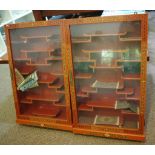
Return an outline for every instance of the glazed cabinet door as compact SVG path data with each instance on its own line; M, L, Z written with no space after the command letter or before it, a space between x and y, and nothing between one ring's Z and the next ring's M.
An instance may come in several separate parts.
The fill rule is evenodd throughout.
M48 122L50 127L50 123L59 124L65 124L66 126L53 125L52 127L68 129L67 125L71 125L70 99L69 95L68 82L64 44L64 37L63 26L60 24L56 24L44 22L40 22L40 23L9 25L6 26L6 30L8 38L8 46L12 76L14 91L15 102L17 115L17 119L23 119L33 121L38 121L43 122L42 126Z
M125 134L129 135L132 134L143 135L144 121L145 88L146 77L146 35L145 35L147 26L145 24L146 19L145 15L139 15L135 17L132 15L130 16L94 18L87 19L74 22L70 25L71 45L71 57L72 61L73 73L72 79L74 79L71 85L72 104L73 108L74 131L78 133L92 134L96 135L118 137L116 135L120 133L120 138L133 139L137 138L133 138L125 137ZM104 134L99 133L106 133Z

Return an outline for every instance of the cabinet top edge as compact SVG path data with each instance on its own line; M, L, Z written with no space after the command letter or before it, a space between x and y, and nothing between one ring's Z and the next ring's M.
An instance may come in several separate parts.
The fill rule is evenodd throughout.
M93 17L70 19L62 19L54 20L42 21L26 22L19 23L13 24L8 24L4 25L5 29L8 29L25 28L39 27L44 26L55 26L68 25L85 24L93 24L98 23L115 22L119 22L130 21L143 20L148 19L148 14L146 13L142 14L136 14L122 15L106 16Z

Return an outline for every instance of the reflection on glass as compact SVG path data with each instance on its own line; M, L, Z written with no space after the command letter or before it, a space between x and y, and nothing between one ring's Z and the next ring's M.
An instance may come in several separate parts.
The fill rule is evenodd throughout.
M141 53L141 36L140 21L134 22L121 22L98 24L91 24L79 25L71 26L72 46L74 69L76 92L76 97L78 113L78 124L85 124L105 126L115 126L121 128L132 128L137 129L139 126L139 115L140 93L140 75Z

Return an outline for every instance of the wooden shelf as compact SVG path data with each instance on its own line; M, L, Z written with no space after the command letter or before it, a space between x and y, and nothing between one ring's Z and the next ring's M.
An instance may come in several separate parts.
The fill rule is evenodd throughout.
M26 75L31 73L36 70L36 67L24 65L22 66L19 67L21 68L17 68L20 72L22 75Z
M77 97L81 97L85 98L86 96L86 98L90 96L88 95L90 94L80 91L77 92Z
M51 37L53 35L45 35L47 36L42 35L38 36L40 35L36 36L20 36L20 38L25 40L30 39L43 39L43 38L47 39Z
M134 94L134 89L132 88L125 88L122 90L116 90L116 94L120 94L119 95L123 94L130 95Z
M54 88L59 89L63 87L64 86L64 82L62 81L59 81L52 83L48 85L48 88Z
M93 111L93 107L90 107L85 104L80 104L80 106L78 108L79 111Z
M121 114L124 115L133 116L137 116L138 114L139 113L135 113L129 110L121 110Z
M64 75L63 70L62 68L58 68L59 66L56 68L55 67L57 66L53 67L50 71L51 74L58 76L63 76Z
M62 57L60 56L51 56L53 57L46 58L46 62L51 60L55 61L62 60Z
M29 58L15 58L14 61L29 61L30 63L31 59Z
M93 33L87 34L87 33L83 35L86 36L96 37L100 37L113 36L120 36L128 34L126 33L128 32L124 32L112 33L104 33L101 32L97 33Z
M137 87L133 90L135 90L133 95L127 95L126 99L129 100L138 100L139 102L140 98L140 89L141 88Z
M25 40L15 40L10 42L12 43L10 44L14 44L18 45L22 44L26 44L28 42Z
M56 93L61 94L65 94L65 90L58 90L57 88Z
M26 105L22 112L22 114L26 115L30 115L28 116L33 115L43 117L55 117L56 120L60 119L62 120L66 120L66 112L65 107L56 106L55 104L45 103L41 102L41 105L39 100L38 102L37 100L37 103L33 103L32 105Z
M74 62L94 62L95 64L96 60L92 60L86 57L74 57Z
M46 93L42 94L44 93L35 93L31 92L33 93L27 93L26 98L26 99L38 101L46 101L59 102L63 96L63 94L51 93L53 92Z
M102 49L88 50L83 50L85 49L81 50L82 52L87 53L99 53L104 51L106 49ZM110 52L116 52L121 53L128 52L128 50L127 49L123 49L117 50L108 49L105 51Z
M140 75L138 74L124 74L122 78L124 80L140 80Z
M88 37L83 36L79 37L72 37L72 43L91 43L91 37Z
M122 69L123 67L124 66L112 65L107 65L103 64L105 65L95 65L97 66L90 65L89 67L93 69Z
M90 86L93 88L97 88L95 89L99 88L106 89L106 88L113 89L123 89L124 85L123 81L119 81L109 82L97 81L97 80Z
M66 107L66 104L64 99L62 102L56 102L52 104L55 106L62 107Z
M38 78L39 78L38 82L41 83L52 83L56 81L57 79L57 77L49 73L39 73Z
M141 60L125 60L121 59L123 60L120 59L115 61L118 62L141 62Z
M96 101L91 100L87 102L86 103L87 106L90 107L103 108L114 109L115 108L116 98L113 94L111 95L104 95L103 93L102 97L99 97L101 98L96 100Z
M90 87L92 86L84 86L81 90L82 92L87 93L97 93L97 89L95 88Z
M52 108L48 107L45 108L44 106L38 106L32 113L33 115L40 116L55 117L59 114L60 110L58 107L54 107L54 105Z
M26 63L27 66L51 66L51 64L41 63L43 64L39 63L41 64L33 63Z
M32 100L28 99L27 99L24 97L23 96L20 100L20 103L25 104L32 104Z
M93 75L90 73L76 73L75 76L76 79L91 79Z
M127 38L123 37L121 38L120 36L119 40L124 42L133 41L141 41L141 37L125 37Z
M51 53L49 52L54 52L55 49L51 48L47 49L39 49L25 50L21 50L21 52L28 53L35 53L46 52Z

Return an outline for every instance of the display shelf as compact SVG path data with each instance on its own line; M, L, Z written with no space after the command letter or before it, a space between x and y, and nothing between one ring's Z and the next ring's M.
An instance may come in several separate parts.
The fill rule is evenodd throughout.
M28 42L25 40L19 40L21 39L17 40L11 41L11 44L17 45L26 44Z
M105 95L107 96L103 95L100 97L100 98L93 101L94 100L91 100L87 102L86 101L86 105L90 107L103 108L107 108L114 109L116 101L116 96L115 98L114 94L109 94L111 95Z
M80 37L72 37L72 43L91 43L92 39L91 41L91 37L82 36Z
M93 111L93 107L87 106L87 104L80 104L78 108L79 111Z
M130 60L118 59L120 60L116 60L116 62L141 62L141 60Z
M129 110L121 110L121 114L124 116L125 115L129 117L132 116L138 117L136 116L139 115L139 109L137 113L135 113Z
M77 93L77 97L80 97L85 98L89 97L89 94L81 91L78 91Z
M21 50L21 52L30 53L34 53L47 52L49 53L54 51L56 49L50 48L48 49L39 49L25 50Z
M30 91L25 94L26 95L26 99L38 101L46 101L59 102L63 96L63 94L58 94L54 92L47 90L42 91L44 90L37 90L34 92L30 92Z
M111 33L95 32L97 33L89 33L91 34L85 33L84 36L97 37L106 37L113 36L111 37L116 36L122 36L123 34L123 36L127 34L127 32L123 32Z
M23 65L19 66L17 68L20 72L22 75L27 75L31 73L36 70L36 67L32 66Z
M32 39L47 39L53 36L51 35L35 35L33 36L20 36L20 38L25 40Z
M48 88L52 88L59 89L63 87L64 86L64 82L61 80L56 80L55 82L48 85Z
M90 87L92 86L83 86L81 90L82 92L89 93L97 93L97 89L95 88Z
M124 74L122 77L123 80L140 80L140 75L138 74Z
M46 62L51 61L49 60L56 61L60 60L61 62L62 58L61 56L51 56L53 57L46 58Z
M123 82L117 81L118 82L113 81L115 82L105 82L101 81L103 82L99 81L96 80L91 86L92 88L96 88L97 90L97 88L104 89L109 89L107 88L112 89L122 89L124 85Z
M107 50L109 49L102 49L88 50L82 49L81 51L85 53L100 53L105 51L106 50L108 52L112 52L121 53L128 52L128 50L126 49L118 49L120 50L112 49Z
M139 120L137 119L133 120L129 119L124 119L123 126L125 128L138 129L139 127Z
M53 105L55 106L62 107L66 107L66 103L64 99L63 101L58 102L54 102Z
M74 60L74 62L92 62L96 63L96 60L90 59L86 57L75 57Z
M31 113L36 116L45 116L52 117L56 117L60 111L59 108L54 107L50 108L46 108L45 110L45 108L40 106L41 107L37 107L36 110L35 110Z
M104 64L102 65L90 65L89 67L93 69L122 69L124 67L122 66L118 66L117 64L113 65L115 64L109 65Z
M57 88L56 93L61 94L65 94L65 90L58 90Z
M64 75L62 66L61 68L57 67L59 68L52 67L54 68L51 68L50 72L51 74L59 76L63 76ZM51 64L51 66L52 66L52 65Z
M134 94L134 89L132 88L124 88L123 90L119 89L121 90L116 90L116 94L121 94L130 95Z
M38 82L41 83L48 83L46 84L51 83L52 83L56 81L57 79L57 77L49 73L39 73L38 76L38 80L39 78Z
M24 98L23 96L20 101L21 104L32 104L32 100Z
M140 98L140 88L138 87L137 86L134 90L134 94L132 95L127 95L126 99L129 100L138 100L139 102Z
M26 63L27 66L46 66L44 67L48 66L51 66L51 64L41 63Z
M91 79L93 75L94 74L86 73L76 73L75 76L76 79Z
M130 41L128 42L133 41L141 41L142 40L140 36L140 34L133 33L129 33L129 31L125 36L121 37L123 36L119 36L119 40L122 41Z
M128 41L141 41L141 37L134 37L122 38L120 36L120 41L125 41L123 42Z
M56 120L66 120L66 112L64 108L62 107L57 106L47 103L43 103L45 104L38 102L40 103L34 103L31 105L26 105L23 111L22 112L23 115L33 116L44 117L50 117L55 119Z
M20 53L20 55L14 55L13 57L15 61L31 61L31 58L28 58L26 53Z

